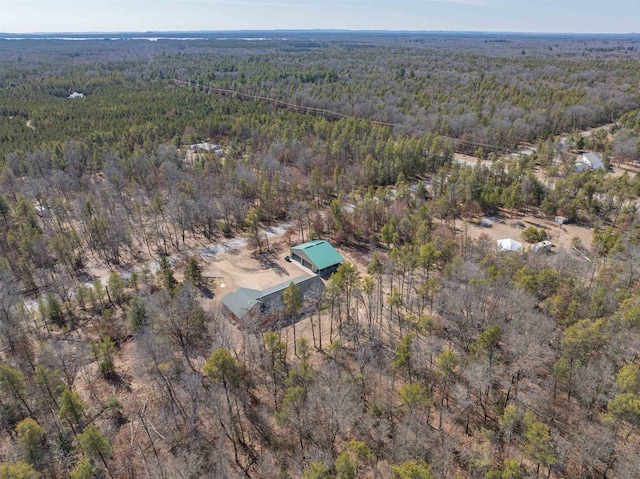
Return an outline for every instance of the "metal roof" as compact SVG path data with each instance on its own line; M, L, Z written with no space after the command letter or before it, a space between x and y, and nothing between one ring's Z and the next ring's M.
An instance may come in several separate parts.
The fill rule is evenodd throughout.
M240 288L236 291L228 294L222 299L222 303L239 319L243 318L248 311L257 303L263 292L257 290L246 288Z
M601 155L597 154L599 153L591 152L587 152L589 153L584 153L583 156L590 161L601 161L602 159Z
M222 299L222 303L240 320L257 304L265 301L277 309L276 305L273 304L276 299L268 297L274 294L283 291L292 283L299 285L305 282L305 287L301 287L302 294L315 284L319 284L322 288L322 283L319 277L315 275L311 277L305 276L300 276L273 286L261 291L248 288L240 288L234 292L228 294ZM281 302L280 298L277 302Z
M604 166L601 155L594 152L590 152L588 153L584 153L582 159L582 163L585 163L593 169L604 169Z
M302 251L316 267L318 270L322 270L340 263L344 261L344 259L326 240L313 240L291 248L292 251Z
M286 289L290 284L292 282L297 285L304 282L308 280L314 280L315 276L313 277L304 276L300 276L290 280L289 280L261 291L259 298L267 296L282 290Z
M209 152L221 149L220 145L206 142L203 142L199 143L190 145L190 147L191 151L202 150Z
M549 250L554 246L551 242L547 240L542 241L535 244L531 247L531 250L535 251L544 250Z

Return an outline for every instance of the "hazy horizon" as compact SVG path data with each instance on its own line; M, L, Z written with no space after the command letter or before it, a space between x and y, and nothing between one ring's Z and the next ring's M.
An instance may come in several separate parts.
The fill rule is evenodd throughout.
M406 34L485 34L489 35L498 34L506 35L577 36L640 36L640 31L616 32L568 32L520 31L512 31L454 30L427 30L373 29L333 29L329 28L289 29L273 28L275 29L234 29L202 30L106 30L80 31L41 31L19 32L0 31L0 35L15 36L19 35L34 36L50 35L54 36L69 35L73 36L84 35L103 35L107 34L122 35L148 35L155 34L166 35L171 34L175 35L182 34L210 34L217 33L221 34L246 33L353 33L393 34L397 33Z
M208 0L138 0L134 2L123 0L57 0L15 0L0 3L0 31L7 34L151 32L323 30L426 32L528 33L553 34L630 34L640 32L640 0L612 0L604 4L599 0L397 0Z

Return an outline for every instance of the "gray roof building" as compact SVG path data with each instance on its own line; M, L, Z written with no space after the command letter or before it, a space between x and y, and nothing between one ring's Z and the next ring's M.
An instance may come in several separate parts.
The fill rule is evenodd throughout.
M304 276L297 277L261 291L248 288L240 288L236 291L228 294L221 301L236 322L241 323L254 319L263 324L279 318L286 310L283 300L283 291L293 282L298 287L305 300L319 296L324 289L324 284L318 275L310 277Z
M597 153L593 152L589 152L583 154L576 162L574 166L574 170L580 172L589 169L594 170L598 169L605 170L605 166L603 162L602 156Z

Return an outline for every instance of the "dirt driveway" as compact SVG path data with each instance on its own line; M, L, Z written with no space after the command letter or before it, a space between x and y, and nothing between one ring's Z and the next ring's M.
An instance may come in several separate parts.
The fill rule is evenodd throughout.
M216 295L222 296L241 287L251 288L261 290L300 276L311 276L312 273L293 262L284 261L284 256L289 254L289 248L281 242L275 242L271 245L273 252L266 254L260 254L251 250L245 246L216 255L212 258L203 260L203 275L210 277L214 280L213 290Z

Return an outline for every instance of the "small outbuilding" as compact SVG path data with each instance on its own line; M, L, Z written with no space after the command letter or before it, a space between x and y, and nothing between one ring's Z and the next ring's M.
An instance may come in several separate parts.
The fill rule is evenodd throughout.
M290 249L290 255L292 260L297 262L319 275L326 277L335 271L344 260L337 250L325 240L315 240L295 246Z
M597 153L593 152L589 152L583 154L576 162L574 166L574 170L581 172L588 169L593 170L599 169L602 170L606 170L606 168L603 161L602 156Z
M249 321L254 321L258 324L264 324L279 319L286 309L283 299L283 291L293 282L297 286L305 300L319 296L324 289L324 284L318 275L311 277L303 276L297 277L261 291L249 288L240 288L236 291L228 294L222 299L222 303L234 321L244 325Z
M544 240L533 245L531 248L532 251L543 251L547 252L552 250L551 249L554 245L549 241L548 240Z
M497 247L498 251L511 251L513 252L522 251L523 247L522 243L519 242L510 238L502 239L497 241Z

